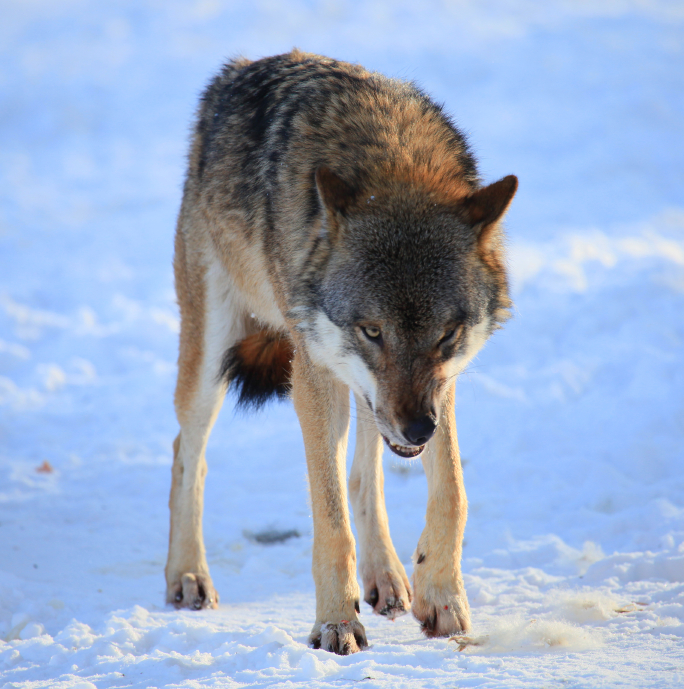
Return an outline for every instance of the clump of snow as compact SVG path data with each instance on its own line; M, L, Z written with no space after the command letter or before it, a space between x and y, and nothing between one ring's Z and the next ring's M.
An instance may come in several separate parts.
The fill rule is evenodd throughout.
M599 648L602 644L601 637L596 631L580 627L562 619L539 619L523 620L518 615L499 619L486 634L481 636L456 636L450 639L458 645L459 650L477 654L517 653L521 652L534 653L553 651L582 651Z
M615 617L619 614L638 610L635 605L626 605L600 591L586 591L582 593L569 593L560 596L560 600L553 600L560 616L574 623L581 624L606 621Z

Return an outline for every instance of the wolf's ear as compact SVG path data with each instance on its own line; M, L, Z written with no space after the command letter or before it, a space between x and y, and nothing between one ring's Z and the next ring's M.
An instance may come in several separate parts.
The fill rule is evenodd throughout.
M497 222L506 211L518 187L517 176L509 175L488 186L482 188L465 198L463 202L463 209L466 221L473 226L479 225L482 229Z
M500 180L479 190L465 198L462 207L466 222L476 229L477 235L477 242L482 258L486 261L495 260L501 245L502 233L497 228L497 222L505 213L518 187L517 176L509 175Z
M343 215L354 200L356 196L355 190L346 182L330 169L324 166L319 166L315 173L315 180L319 195L325 207L334 214L339 213Z

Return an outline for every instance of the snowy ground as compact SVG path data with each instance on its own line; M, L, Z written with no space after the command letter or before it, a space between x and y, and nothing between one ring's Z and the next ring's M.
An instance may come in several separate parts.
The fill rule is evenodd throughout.
M3 1L0 7L0 681L11 687L237 687L294 686L443 687L678 687L684 683L684 7L679 0L465 1L291 2ZM170 264L189 122L201 87L225 58L240 53L255 57L288 50L294 45L420 81L469 133L487 181L515 172L522 183L508 220L516 316L493 340L459 383L457 411L470 507L463 566L479 645L460 651L453 642L423 639L410 615L392 624L361 610L372 648L344 659L305 646L315 609L310 571L311 525L300 431L290 405L279 405L255 417L234 416L228 403L211 438L205 528L209 562L223 601L218 612L176 612L162 605L171 447L176 428L172 407L178 325ZM407 567L422 526L426 488L421 468L386 458L386 491L394 544ZM246 537L269 528L297 529L302 537L267 547Z

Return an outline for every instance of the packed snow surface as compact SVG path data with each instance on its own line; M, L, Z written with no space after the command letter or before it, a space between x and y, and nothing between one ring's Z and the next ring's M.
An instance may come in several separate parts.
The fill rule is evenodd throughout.
M26 688L346 686L389 687L678 687L684 684L684 7L679 0L365 1L222 2L218 0L5 2L0 10L0 684ZM229 397L210 441L205 532L209 563L222 600L218 611L178 612L163 605L172 440L177 431L172 405L178 325L171 270L172 240L182 184L189 125L202 87L225 59L240 53L252 58L286 51L295 45L416 81L444 105L468 134L487 182L515 172L521 183L507 220L515 316L492 340L458 383L457 416L470 507L463 566L475 626L466 640L425 640L410 615L391 623L362 610L371 648L344 658L305 645L314 617L310 513L300 430L290 404L277 405L255 416L234 415ZM420 466L386 456L386 492L393 539L406 569L423 525L427 485ZM267 543L277 531L299 533L281 542Z

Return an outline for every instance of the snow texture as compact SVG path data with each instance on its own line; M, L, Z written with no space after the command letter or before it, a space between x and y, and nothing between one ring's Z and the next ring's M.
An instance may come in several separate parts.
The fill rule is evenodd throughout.
M431 687L678 687L684 685L684 10L681 0L458 0L190 1L4 0L0 5L0 657L0 684L10 687L74 689L117 687ZM301 436L291 404L277 405L255 416L234 415L230 398L211 437L205 527L209 563L222 601L218 611L178 612L163 606L172 441L177 431L172 405L178 325L171 275L172 237L181 191L189 126L200 90L225 59L240 53L252 58L286 51L295 45L418 82L451 112L470 138L487 182L515 172L521 185L507 220L516 317L490 342L458 384L457 415L470 505L463 570L473 614L473 634L455 641L424 639L410 615L391 623L361 610L372 647L349 658L307 648L306 638L314 619L310 517ZM386 457L386 493L394 543L407 568L423 524L427 484L419 466ZM256 534L292 534L271 544Z

